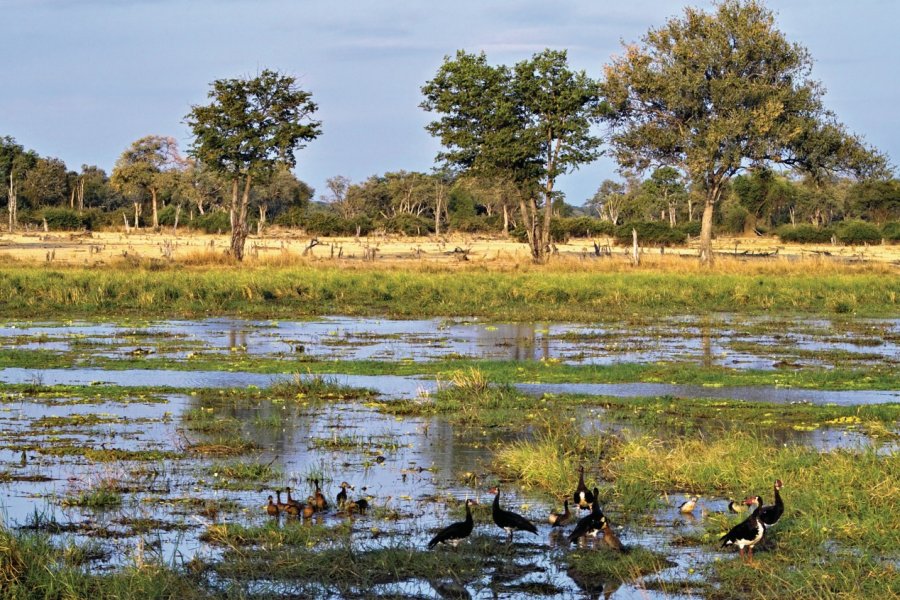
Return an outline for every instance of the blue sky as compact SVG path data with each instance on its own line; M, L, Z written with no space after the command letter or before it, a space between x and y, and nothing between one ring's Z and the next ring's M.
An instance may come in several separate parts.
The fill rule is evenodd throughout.
M327 178L341 173L356 181L387 171L430 169L439 144L423 130L430 117L419 108L421 85L433 76L445 56L458 50L485 51L492 62L513 63L547 47L568 49L571 64L597 78L611 55L620 51L622 41L636 41L650 28L683 11L684 1L636 0L615 3L583 0L578 2L461 0L442 2L378 0L315 2L261 0L0 0L4 26L0 41L0 135L12 135L20 143L44 155L60 157L72 170L87 162L111 170L117 156L133 141L147 134L173 135L186 149L191 137L182 121L192 104L204 103L211 80L252 75L268 67L296 76L319 105L324 134L299 153L296 174L323 194ZM815 0L774 1L768 2L789 39L807 46L816 62L813 75L827 87L826 103L850 129L890 155L893 164L900 158L900 79L896 75L900 41L895 31L900 19L900 3L895 0ZM604 178L615 177L615 163L603 158L559 180L569 203L579 205L594 192Z

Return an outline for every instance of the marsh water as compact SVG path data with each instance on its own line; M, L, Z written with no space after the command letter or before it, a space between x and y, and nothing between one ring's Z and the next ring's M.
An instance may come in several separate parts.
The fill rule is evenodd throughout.
M284 376L234 372L76 368L47 370L39 367L0 369L0 381L42 384L110 384L135 388L164 385L185 390L160 396L134 394L123 397L11 395L0 401L0 475L0 508L8 525L46 529L62 538L91 543L96 553L89 567L101 571L154 554L170 561L217 557L222 548L200 539L212 523L265 524L269 519L262 508L274 487L293 486L301 500L312 492L311 478L322 478L326 495L332 500L342 479L355 486L350 497L366 497L374 509L366 515L348 516L331 511L317 517L322 524L350 524L352 545L357 549L402 545L424 548L436 529L459 518L459 503L467 497L489 506L491 449L498 443L530 432L459 429L440 417L394 417L362 401L306 406L274 402L209 402L191 393L192 389L265 387ZM6 323L0 326L0 347L122 358L137 350L188 362L191 356L240 353L284 359L287 373L297 369L294 359L416 361L453 357L555 360L576 364L671 361L771 370L785 364L827 367L866 362L897 365L900 320L799 321L723 316L703 319L688 317L647 324L507 324L460 320L402 321L337 317L313 321L264 322L223 319L134 323ZM502 502L538 523L539 535L517 534L516 574L490 572L465 588L470 597L565 597L585 593L557 561L565 545L546 523L547 512L561 507L507 484ZM717 388L655 384L521 384L526 393L569 393L632 396L662 395L855 404L898 401L898 391L842 392L773 388ZM702 565L721 556L715 549L673 545L674 536L697 525L677 516L682 494L667 494L649 523L620 530L622 541L662 550L674 566L641 581L605 587L610 598L654 598L652 580L689 579ZM169 457L214 436L186 427L186 420L200 411L214 420L234 420L253 448L233 459L194 455ZM435 380L415 377L335 375L337 383L372 389L384 399L418 397L435 391ZM865 436L839 430L782 431L778 440L829 449L869 444ZM121 505L92 510L66 501L103 480L114 480L124 491ZM273 465L280 479L265 486L236 485L222 473L230 464L241 461ZM159 458L95 463L82 453L48 452L53 446L161 453ZM375 590L385 594L442 597L434 582L414 581ZM475 531L503 543L505 536L482 512ZM602 411L585 408L580 416L586 428L607 429ZM728 498L704 498L696 516L726 509ZM539 586L541 594L524 591Z

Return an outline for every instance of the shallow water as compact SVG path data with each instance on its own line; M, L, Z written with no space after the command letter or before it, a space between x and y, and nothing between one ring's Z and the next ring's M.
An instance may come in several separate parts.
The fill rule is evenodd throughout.
M182 359L195 352L234 353L270 357L303 355L323 360L427 360L450 357L522 360L554 359L573 364L602 364L677 360L737 368L769 369L782 362L829 366L855 361L897 363L900 352L900 319L842 321L773 319L764 317L746 318L728 314L701 318L687 316L630 323L577 324L567 323L494 323L457 319L397 320L372 318L330 317L307 321L250 321L228 318L193 321L154 321L126 324L74 322L70 323L9 322L0 326L0 346L63 351L88 350L95 355L117 357L139 348L163 356Z

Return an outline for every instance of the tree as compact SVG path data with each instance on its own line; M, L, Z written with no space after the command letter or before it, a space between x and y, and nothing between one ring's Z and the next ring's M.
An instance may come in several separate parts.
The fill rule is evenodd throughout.
M4 197L7 201L8 217L8 228L10 232L14 231L18 224L17 216L18 206L18 190L28 170L34 166L38 159L37 154L32 151L27 151L10 136L0 137L0 197Z
M311 119L317 108L310 94L297 86L295 78L270 70L265 70L256 77L244 79L221 79L213 82L208 97L213 100L209 105L193 107L186 119L196 138L192 150L193 155L208 168L231 181L231 254L238 260L242 260L248 229L247 215L252 183L257 180L265 180L279 165L296 166L295 152L320 135L320 122Z
M352 183L348 177L341 175L337 175L326 180L326 184L331 194L323 199L332 205L344 219L353 218L352 209L346 201L347 197L347 193Z
M170 172L181 168L185 165L179 153L176 140L171 137L149 135L135 141L118 159L112 173L111 183L116 190L131 198L135 208L135 227L139 226L138 222L141 212L141 205L146 195L150 196L152 215L152 225L155 231L159 229L158 208L160 192L171 187L173 182Z
M675 227L677 223L677 214L678 204L686 198L687 192L681 179L681 174L671 166L664 166L653 171L649 179L642 184L643 192L649 195L661 204L667 214L670 226Z
M614 225L618 224L620 214L624 208L628 198L625 184L607 179L603 181L595 194L586 204L591 209L597 212L598 216L602 219L607 219Z
M29 201L31 207L60 205L65 202L68 190L68 180L66 166L62 160L54 158L39 158L27 172L22 182L21 191Z
M548 49L510 67L489 65L483 53L476 55L458 51L455 58L446 57L436 76L421 89L425 98L420 107L443 116L426 126L429 133L440 138L446 149L437 158L469 175L508 182L516 188L519 205L534 260L540 263L546 259L550 243L550 224L557 177L599 157L600 139L590 130L599 117L600 102L598 84L582 72L573 72L568 68L566 52Z
M258 186L254 194L257 199L258 216L257 229L257 235L261 235L269 216L270 211L273 218L291 208L304 209L308 203L314 192L310 187L295 176L286 165L280 165L263 185Z
M610 110L606 115L615 156L622 166L643 171L653 165L673 165L685 173L704 193L700 256L703 263L712 264L711 236L714 210L732 176L749 165L781 164L814 172L850 172L858 176L886 171L885 159L848 133L822 105L823 87L809 78L812 61L806 48L789 42L774 24L773 14L758 0L722 0L711 13L687 7L682 18L671 18L662 28L649 30L639 45L630 45L607 66L602 89Z
M871 220L880 225L890 220L900 219L900 184L897 180L881 181L867 180L852 186L848 192L849 207L855 216L861 217Z

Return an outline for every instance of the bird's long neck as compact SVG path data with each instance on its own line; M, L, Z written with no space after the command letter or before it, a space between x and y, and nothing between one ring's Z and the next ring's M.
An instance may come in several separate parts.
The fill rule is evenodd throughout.
M578 487L579 490L586 490L586 486L584 480L584 471L583 466L580 470L580 473Z
M280 492L281 494L280 490L278 491L276 491L276 495L278 504L281 504L282 502L281 503Z
M469 524L473 523L473 519L469 503L467 501L466 506L466 514L465 521L468 525Z
M493 501L492 508L495 513L499 511L500 511L500 506L499 501L500 495L500 491L498 490Z
M779 489L776 485L774 488L775 501L775 505L780 507L783 506L783 502L781 498Z

